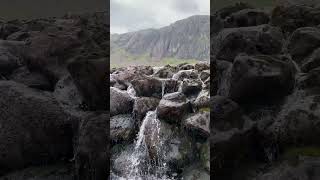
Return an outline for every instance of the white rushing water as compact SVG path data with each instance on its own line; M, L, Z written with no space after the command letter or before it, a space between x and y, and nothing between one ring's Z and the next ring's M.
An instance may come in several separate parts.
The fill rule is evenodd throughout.
M165 89L166 83L163 79L162 82L162 97L161 95L162 99L165 93Z
M146 115L142 123L138 133L136 141L134 145L133 151L126 155L127 160L128 162L127 173L126 177L118 177L113 179L122 180L173 180L173 178L167 177L167 168L165 163L161 159L163 158L157 158L156 162L152 161L151 156L150 158L148 148L146 142L146 132L148 135L148 137L154 145L156 145L155 149L158 157L162 156L162 151L161 153L163 142L160 136L160 122L157 116L156 111L149 111ZM149 127L153 127L150 133L150 131Z

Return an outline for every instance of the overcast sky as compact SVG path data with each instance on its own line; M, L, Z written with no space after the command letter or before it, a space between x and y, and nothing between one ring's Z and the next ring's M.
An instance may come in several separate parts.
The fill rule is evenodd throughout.
M157 28L161 27L166 26L178 20L186 18L193 15L209 15L210 9L210 0L111 0L110 6L111 12L111 33L123 33L128 32L135 31L148 28Z

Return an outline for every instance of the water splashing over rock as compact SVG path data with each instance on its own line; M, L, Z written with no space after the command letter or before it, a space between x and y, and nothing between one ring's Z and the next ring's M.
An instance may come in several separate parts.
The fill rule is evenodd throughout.
M158 158L161 153L163 142L159 136L160 132L160 122L157 117L156 111L149 111L145 117L142 123L139 131L137 135L137 139L135 143L133 148L120 156L125 159L127 167L127 172L125 172L126 176L121 178L128 179L141 180L145 179L156 180L169 180L172 178L167 177L166 172L167 170L166 163L162 161L162 158ZM146 137L148 140L153 142L151 147L146 144ZM149 127L154 127L151 133ZM117 179L122 179L118 177Z

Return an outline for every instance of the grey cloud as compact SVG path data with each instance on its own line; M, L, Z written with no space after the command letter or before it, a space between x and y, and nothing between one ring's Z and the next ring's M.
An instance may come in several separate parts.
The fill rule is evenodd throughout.
M174 8L179 11L184 13L189 12L195 12L199 11L199 6L196 1L198 0L174 0Z
M124 27L129 31L135 31L135 30L147 28L149 26L160 26L154 20L154 19L150 14L146 14L145 12L140 10L136 8L134 8L124 4L119 4L121 3L112 0L111 3L111 26L120 27Z
M135 31L148 28L157 28L165 26L178 20L192 15L196 15L200 13L200 8L204 3L209 5L209 0L146 0L110 0L111 16L111 33L122 33L126 32Z

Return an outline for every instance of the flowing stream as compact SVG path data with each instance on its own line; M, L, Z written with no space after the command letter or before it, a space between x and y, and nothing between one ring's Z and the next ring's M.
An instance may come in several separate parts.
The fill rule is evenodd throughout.
M166 164L163 160L164 153L162 151L162 147L163 143L164 143L159 135L161 126L159 119L157 117L156 110L154 111L149 111L146 115L141 125L132 151L126 155L128 163L127 172L127 177L121 177L116 179L121 180L174 180L174 178L169 178L167 175L167 168ZM155 149L158 159L154 160L150 157L148 147L146 143L146 134L151 141L154 146L155 144L154 150ZM147 125L148 127L152 126L152 132L147 131Z

